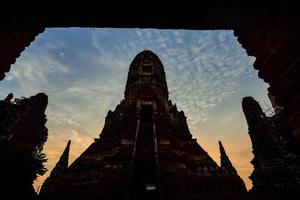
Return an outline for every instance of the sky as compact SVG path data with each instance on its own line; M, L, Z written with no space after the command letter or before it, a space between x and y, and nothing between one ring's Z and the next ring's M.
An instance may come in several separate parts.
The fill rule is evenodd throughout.
M157 54L161 60L165 69L170 99L177 105L178 109L184 111L192 135L217 163L220 163L218 141L221 140L230 159L249 189L252 185L249 176L253 169L250 162L253 157L245 118L242 111L241 102L243 97L252 96L260 103L263 108L271 104L267 96L267 89L268 85L258 78L257 73L252 66L254 58L247 55L231 31L220 30L216 31L137 29L118 29L104 28L100 29L82 28L69 28L65 29L51 28L38 36L25 50L17 60L4 80L0 82L0 98L4 99L11 91L17 99L22 96L28 97L44 91L48 96L49 102L46 111L47 118L48 140L44 147L44 151L47 155L48 161L46 165L49 171L35 181L34 186L37 190L51 171L66 145L68 140L72 140L70 155L70 164L99 136L103 127L106 114L110 110L114 110L116 106L123 98L128 69L132 60L140 51L148 49Z

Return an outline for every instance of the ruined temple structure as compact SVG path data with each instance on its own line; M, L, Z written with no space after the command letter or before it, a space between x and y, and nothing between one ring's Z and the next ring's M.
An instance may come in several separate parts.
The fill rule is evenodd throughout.
M277 147L267 146L281 151L277 158L271 158L277 161L283 155L289 155L288 151L294 156L298 151L296 147L300 142L300 59L299 44L300 46L299 28L300 20L298 3L291 1L281 1L274 3L267 1L238 1L234 2L220 1L208 1L202 2L200 7L196 1L194 5L190 2L184 2L180 4L172 4L172 9L153 3L137 4L133 1L131 6L128 1L124 1L122 6L118 3L119 8L117 12L115 1L108 5L101 4L106 9L99 12L98 1L85 1L78 4L74 2L72 4L45 0L42 4L27 1L15 3L6 2L0 14L0 80L3 80L16 60L30 43L47 28L87 27L100 28L106 27L123 28L144 28L177 29L210 30L233 30L235 36L248 55L255 57L254 69L258 71L258 76L269 84L268 92L272 99L272 104L276 106L275 110L276 114L272 117L264 117L260 119L257 114L261 113L258 108L254 118L248 116L252 111L248 108L249 99L244 101L244 105L254 150L255 160L270 154L270 149L263 155L257 148L265 145L264 140L254 139L260 136L254 133L261 131L254 123L260 124L264 128L271 126L273 131L276 126L276 132L288 139L285 145L267 129L267 141L273 143L274 139ZM262 170L264 165L272 161L254 163L258 169L255 173L261 171L274 174L269 166L267 171ZM258 191L260 181L257 176L253 175L254 185L253 191ZM109 14L105 12L118 14Z
M204 1L199 7L197 2L193 3L173 4L171 9L167 9L163 6L158 6L154 3L145 5L125 2L121 9L114 15L109 15L105 12L99 12L98 2L86 1L79 4L71 4L46 0L46 5L27 1L17 5L13 3L5 5L0 15L0 80L5 79L5 73L9 72L12 65L30 43L47 28L68 27L88 27L101 28L105 27L124 28L147 28L209 30L233 30L236 37L249 56L254 56L256 59L253 65L258 72L258 76L271 86L268 89L277 105L286 108L289 127L298 134L297 138L300 142L300 92L299 47L300 43L299 32L300 16L297 1L282 1L274 3L252 0L248 2L238 1L230 3L226 1ZM116 6L113 1L110 5L105 5L105 10L109 13L116 12ZM155 9L155 15L152 14Z
M217 165L213 160L192 137L187 124L186 117L183 111L178 111L176 107L168 97L168 90L163 66L157 55L147 50L138 54L132 62L129 69L124 98L114 111L109 111L105 120L105 124L99 137L69 166L67 161L70 144L69 142L66 149L51 174L44 183L39 194L42 200L81 199L173 199L242 199L248 194L244 183L231 163L220 142L221 166Z
M119 28L148 28L171 29L214 30L232 30L237 39L249 56L255 56L254 69L258 70L258 76L270 85L268 90L275 103L278 107L284 107L289 128L297 135L296 140L300 141L300 72L299 68L300 62L300 53L299 49L300 43L300 25L299 9L297 1L279 1L275 3L253 0L245 2L241 1L230 2L224 1L203 1L199 7L198 2L192 3L172 4L172 9L154 3L142 4L130 3L126 1L117 4L120 8L116 14L106 14L116 12L116 6L114 2L104 6L106 12L99 12L98 1L85 1L78 4L74 3L71 4L46 0L43 4L26 1L16 4L7 2L0 13L0 81L5 78L5 74L9 72L12 65L30 43L47 28L58 28L77 27L100 28L108 27Z
M298 199L300 195L300 144L294 132L288 125L288 120L285 108L281 108L281 110L277 111L273 116L267 117L258 103L251 97L244 97L242 103L243 110L248 124L249 132L252 144L254 157L251 163L253 164L254 170L249 178L253 181L253 186L250 192L252 194L256 194L267 199Z

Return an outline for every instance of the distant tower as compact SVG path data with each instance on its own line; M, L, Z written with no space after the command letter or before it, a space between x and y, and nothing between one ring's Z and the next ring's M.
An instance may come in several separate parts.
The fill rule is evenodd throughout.
M60 158L51 172L49 176L44 182L41 188L40 194L42 194L50 191L44 191L46 187L46 190L48 190L50 185L56 184L60 184L58 183L54 183L56 180L60 178L60 176L64 175L68 167L69 154L71 142L71 140L69 140Z
M66 172L44 188L43 199L51 199L54 195L56 200L67 199L144 199L172 199L176 200L183 199L241 199L246 193L245 185L237 174L222 173L222 170L193 138L189 130L186 117L183 111L178 111L176 106L168 98L168 89L163 65L157 55L147 50L138 54L133 60L129 68L128 76L123 99L114 111L108 111L101 135L68 168Z
M233 166L229 158L226 153L224 148L221 142L222 141L219 141L220 155L220 159L221 167L227 170L229 173L234 174L236 175L237 173L236 169Z
M59 160L53 169L50 175L50 179L52 175L53 176L58 176L58 175L63 173L68 167L69 154L70 148L71 140L69 140Z

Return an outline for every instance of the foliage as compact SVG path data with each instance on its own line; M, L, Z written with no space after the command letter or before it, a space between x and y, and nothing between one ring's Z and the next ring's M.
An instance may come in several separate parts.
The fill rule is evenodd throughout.
M45 154L40 152L38 149L32 150L32 148L19 142L11 141L0 141L0 164L1 162L0 168L1 178L7 178L12 179L12 177L16 177L19 180L23 180L24 182L28 182L32 183L39 175L43 175L47 171L44 165L47 159Z
M28 197L30 199L36 195L32 186L35 179L39 176L43 175L47 171L44 164L46 161L46 155L42 151L42 147L47 139L48 131L45 125L47 120L44 113L45 103L44 99L39 99L40 96L36 96L28 98L23 97L18 99L17 98L11 101L13 95L0 102L0 181L0 193L4 193L16 196ZM15 195L14 191L19 191Z

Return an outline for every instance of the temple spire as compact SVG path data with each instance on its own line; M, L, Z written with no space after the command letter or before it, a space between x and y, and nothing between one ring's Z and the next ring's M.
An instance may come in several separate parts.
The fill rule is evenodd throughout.
M124 94L126 99L151 98L151 97L158 96L163 97L167 102L168 98L168 91L165 73L164 71L164 67L161 61L157 55L153 52L149 50L144 50L137 55L134 59L130 65L127 80Z
M224 148L221 142L222 141L219 141L220 155L220 157L221 167L225 168L229 173L233 174L237 174L237 172L235 168L233 166L229 158L226 153Z
M59 177L64 174L68 167L69 154L70 148L71 140L69 140L59 160L56 164L55 166L51 172L49 176L44 182L42 186L39 194L42 195L44 194L48 187L56 181L57 177Z
M65 149L62 154L59 160L52 171L50 175L51 176L49 177L54 176L58 173L62 172L66 169L68 168L69 153L70 149L71 140L69 140L66 147L65 148Z

